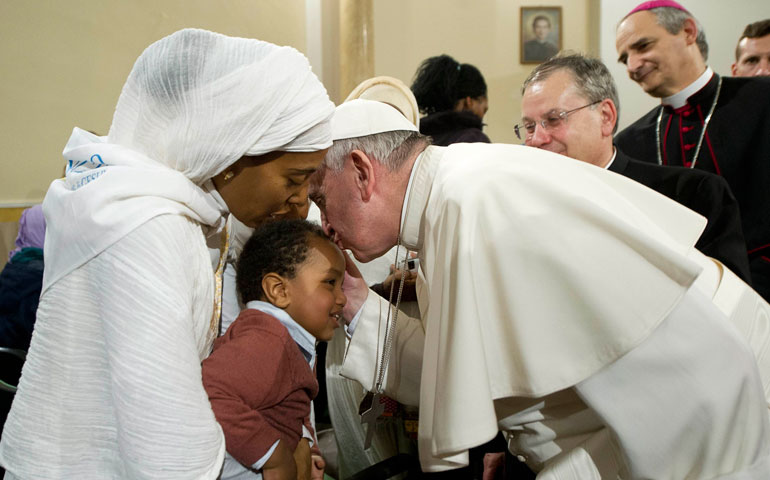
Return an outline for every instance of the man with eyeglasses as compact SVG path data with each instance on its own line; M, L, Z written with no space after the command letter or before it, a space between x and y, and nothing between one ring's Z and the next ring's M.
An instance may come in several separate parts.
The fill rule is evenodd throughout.
M647 186L706 217L709 222L695 246L705 255L717 259L745 281L750 284L749 266L737 203L724 179L706 172L678 167L659 166L634 160L614 147L613 138L617 125L619 102L614 80L605 65L599 60L573 53L558 55L536 67L524 82L522 89L522 122L514 127L517 135L526 145L558 153L621 174Z
M674 0L654 0L640 4L621 20L616 29L616 47L619 62L625 65L629 77L651 96L660 99L660 104L615 136L617 147L642 161L704 170L722 176L730 186L739 204L744 235L748 251L752 285L766 300L770 301L770 149L770 79L765 77L739 78L720 76L708 66L708 45L702 25L688 10Z

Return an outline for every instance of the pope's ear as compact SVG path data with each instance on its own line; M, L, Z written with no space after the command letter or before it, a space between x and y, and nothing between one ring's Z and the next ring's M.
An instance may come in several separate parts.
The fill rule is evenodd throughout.
M368 201L371 197L374 191L374 186L376 181L373 163L372 159L365 153L360 150L354 150L351 154L352 163L355 176L355 182L363 201Z
M277 273L272 272L265 275L262 280L262 288L267 301L276 307L284 309L288 307L290 303L290 296L285 279Z

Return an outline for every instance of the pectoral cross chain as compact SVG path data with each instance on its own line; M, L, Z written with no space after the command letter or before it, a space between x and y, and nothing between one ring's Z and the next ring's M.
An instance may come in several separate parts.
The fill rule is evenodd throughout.
M380 402L381 394L384 390L383 385L390 358L394 333L396 329L396 323L398 318L399 308L405 281L406 268L403 268L395 304L395 308L392 301L396 281L391 283L388 304L388 310L386 315L385 336L384 348L377 373L374 389L369 395L373 393L371 403L367 409L361 413L361 424L367 423L367 429L364 444L364 449L368 449L371 445L376 427L377 419L382 415L385 410L384 404ZM398 264L398 258L401 245L400 234L399 230L399 239L396 246L395 263ZM391 322L391 312L394 311L393 317Z

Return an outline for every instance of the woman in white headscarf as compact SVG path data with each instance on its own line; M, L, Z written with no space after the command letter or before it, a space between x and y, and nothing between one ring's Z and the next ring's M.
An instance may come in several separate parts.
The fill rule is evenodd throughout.
M252 227L272 216L286 215L306 204L308 179L331 144L329 121L334 107L303 55L291 48L187 28L152 44L138 59L122 91L108 136L101 138L76 128L64 151L68 174L52 184L43 203L47 224L44 282L35 331L16 397L0 442L0 462L7 470L6 478L215 478L222 467L224 440L201 383L200 361L207 356L218 327L222 260L209 257L207 241L227 250L227 212Z

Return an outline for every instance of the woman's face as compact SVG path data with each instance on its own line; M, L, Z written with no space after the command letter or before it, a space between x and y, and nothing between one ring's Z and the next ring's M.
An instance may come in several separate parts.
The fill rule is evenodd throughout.
M259 156L245 156L213 178L214 185L235 217L249 227L256 227L268 219L292 214L305 208L308 201L307 190L310 176L322 162L327 150L314 152L273 152Z

